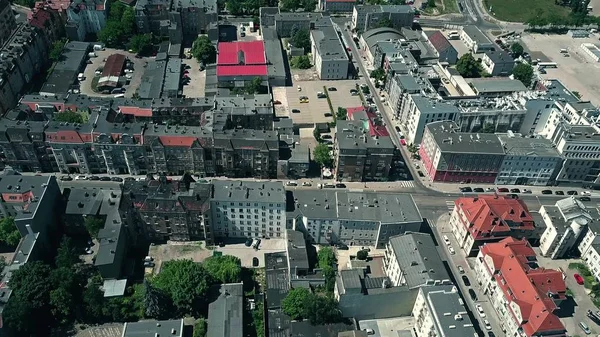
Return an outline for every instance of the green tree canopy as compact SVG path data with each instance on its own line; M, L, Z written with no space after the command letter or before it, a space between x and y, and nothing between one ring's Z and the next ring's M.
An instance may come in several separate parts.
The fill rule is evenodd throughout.
M195 313L205 296L209 285L207 272L199 265L191 260L174 260L163 263L161 272L153 278L152 285L161 290L170 297L176 309L182 314L188 314Z
M66 41L65 39L61 39L53 42L49 53L49 57L51 61L55 62L59 60L62 54L65 47Z
M282 300L281 305L283 312L295 320L300 320L308 317L307 307L309 299L312 295L308 289L304 288L295 288L290 290L286 297Z
M363 250L359 250L357 253L357 256L356 256L358 260L366 260L368 256L368 251L364 249Z
M152 49L153 45L153 38L152 34L139 34L132 36L129 42L128 47L130 49L135 53L140 54L147 54Z
M145 278L143 285L144 289L143 293L144 297L144 316L157 319L165 319L171 316L171 303L169 298L165 295L163 291L152 286L150 282Z
M308 69L312 67L312 65L310 59L307 55L303 55L301 56L295 56L291 58L290 62L290 66L295 69Z
M214 63L216 59L216 49L208 37L203 35L198 37L194 42L192 46L192 54L199 62L208 63Z
M522 45L520 43L516 42L511 45L511 52L514 58L517 58L524 54L524 49Z
M109 47L114 48L124 48L135 33L136 26L134 9L118 1L112 1L108 18L105 26L97 35L98 40L104 43Z
M294 32L291 37L289 41L294 47L299 48L303 48L305 52L310 52L311 48L310 35L308 31L304 29L299 29Z
M377 23L375 28L392 28L393 26L392 22L388 18L384 18L380 20Z
M306 12L310 12L315 10L315 7L317 2L313 0L281 0L280 2L281 6L280 6L282 11L296 11L301 8L305 9Z
M347 114L347 109L340 107L338 107L338 108L335 115L335 119L338 120L347 120L348 115Z
M193 330L193 337L205 337L207 332L207 324L205 319L204 318L200 318L195 322Z
M313 152L313 157L316 163L320 165L321 166L329 167L333 164L333 160L329 152L330 151L326 144L320 143L315 148Z
M241 275L242 271L240 258L230 255L224 255L220 256L213 256L205 259L202 265L208 275L219 283L236 283L241 281Z
M4 242L10 246L17 246L20 241L21 236L17 228L13 217L5 217L0 220L0 241Z
M81 261L74 245L71 238L64 237L61 242L59 247L57 251L57 254L55 258L55 265L59 268L71 268L76 264L81 262Z
M337 261L337 259L333 250L331 247L324 247L319 250L317 255L318 261L318 267L323 268L327 266L333 266Z
M472 54L468 53L460 57L456 65L456 69L463 77L468 78L480 77L482 69L480 64L475 59Z
M495 132L495 128L493 124L490 123L486 123L483 127L481 132L484 133L493 133Z
M515 79L520 80L525 86L529 88L530 87L532 83L533 73L533 68L528 64L523 63L519 63L514 67L512 75L513 75Z
M100 228L101 230L104 226L105 222L102 218L94 216L87 216L84 221L85 226L90 236L94 238L97 238Z
M259 77L254 77L250 82L246 83L245 88L246 93L250 95L257 94L261 92L263 87L263 80Z

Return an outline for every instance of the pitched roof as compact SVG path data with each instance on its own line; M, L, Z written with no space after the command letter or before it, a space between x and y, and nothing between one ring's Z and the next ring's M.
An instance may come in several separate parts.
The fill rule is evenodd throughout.
M507 198L503 196L489 195L480 195L477 197L466 197L460 198L455 201L455 205L465 214L469 233L477 240L493 239L503 235L506 236L513 230L534 230L534 221L525 204L522 200Z
M553 312L558 308L555 302L565 299L566 287L561 271L542 268L538 266L535 253L526 240L519 240L509 237L499 242L486 244L480 249L483 256L491 256L494 265L487 268L492 272L497 283L503 292L506 299L517 304L519 309L520 313L513 312L512 307L507 306L517 322L521 316L520 325L527 336L536 336L545 332L567 331L559 319Z
M453 48L453 47L443 34L439 31L437 31L432 34L428 36L428 38L430 42L436 50L440 53L442 53L448 49Z
M190 147L197 139L196 137L184 136L159 136L159 138L161 142L164 146L175 146Z
M253 75L262 76L267 76L267 70L264 41L241 41L239 42L221 42L218 46L217 69L217 76Z
M115 76L117 77L121 75L125 62L126 57L122 54L111 54L107 59L105 65L103 69L102 76Z

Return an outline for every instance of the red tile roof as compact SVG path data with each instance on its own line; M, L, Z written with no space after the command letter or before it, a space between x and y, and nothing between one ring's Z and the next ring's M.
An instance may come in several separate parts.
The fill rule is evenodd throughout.
M378 120L377 116L371 109L367 109L362 106L358 107L351 107L346 109L349 120L354 120L354 114L360 112L365 112L368 118L368 128L370 136L387 137L390 135L386 127Z
M47 138L53 142L64 143L84 143L84 141L80 135L77 131L67 130L63 131L51 132L46 133Z
M29 17L29 22L31 25L40 29L47 29L46 25L46 21L51 20L51 14L48 9L41 8L43 9L36 9L28 15Z
M123 70L125 63L125 59L126 59L125 55L121 54L111 54L107 59L105 65L103 69L102 76L120 76Z
M265 50L263 41L242 41L238 42L221 42L218 46L217 69L217 76L232 76L236 75L247 76L267 76L267 70Z
M517 303L520 313L514 313L510 305L508 308L527 336L537 336L544 333L555 333L555 336L563 336L566 330L559 319L553 312L558 308L556 303L565 299L566 287L561 271L542 268L537 265L535 253L529 244L525 239L519 240L509 237L499 242L485 244L481 249L482 256L491 256L494 266L488 266L492 271L497 284L502 290L507 301Z
M530 231L535 230L534 221L525 204L522 200L507 198L503 196L489 195L480 195L477 197L466 197L460 198L455 201L455 205L462 210L467 219L468 223L462 224L468 227L468 231L472 237L476 240L496 239L503 236L509 236L511 231L520 230Z
M142 108L131 106L118 106L120 112L127 115L132 115L138 117L152 117L152 110L149 108Z
M174 136L160 136L159 138L161 142L164 146L171 146L190 147L197 139L196 137Z
M445 36L439 31L436 31L436 32L429 36L428 37L428 38L430 42L438 52L442 53L443 52L449 48L452 48L452 46Z

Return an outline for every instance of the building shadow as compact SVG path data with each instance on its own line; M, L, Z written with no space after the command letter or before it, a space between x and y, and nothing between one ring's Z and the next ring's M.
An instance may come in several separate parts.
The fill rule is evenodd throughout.
M575 301L572 296L566 296L566 298L560 305L559 309L558 309L554 312L559 318L574 317L575 307L577 307L577 303Z

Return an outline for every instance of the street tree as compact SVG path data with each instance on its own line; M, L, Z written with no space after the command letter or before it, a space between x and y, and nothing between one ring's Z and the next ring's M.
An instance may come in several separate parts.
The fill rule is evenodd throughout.
M359 260L366 260L368 257L368 251L364 249L358 251L356 257Z
M338 107L338 108L335 115L335 119L338 120L346 120L348 116L347 114L347 110L346 108Z
M322 167L331 167L333 160L329 152L330 151L326 144L320 143L314 149L313 153L313 157L316 163L320 165Z
M0 220L0 240L9 246L17 246L20 241L21 236L15 224L13 217L5 217Z
M208 63L214 63L216 59L216 49L208 37L203 35L198 37L194 42L192 46L192 54L199 62Z
M511 52L514 58L517 58L524 54L524 49L522 45L520 43L516 42L511 45Z
M213 256L204 260L202 266L207 273L211 278L219 283L236 283L241 281L241 275L242 271L240 258L230 255L223 255L221 256Z
M460 57L461 58L457 61L456 68L457 70L463 77L468 78L481 77L481 66L473 56L472 54L468 53Z
M198 264L190 260L173 260L163 263L161 271L152 281L152 285L163 291L172 300L173 304L180 314L194 314L198 311L199 307L207 292L209 287L208 276L205 270Z
M530 87L532 83L533 73L533 68L528 64L523 63L519 63L513 70L512 76L513 75L515 79L520 80L525 86L529 88Z

